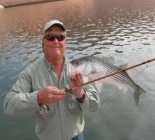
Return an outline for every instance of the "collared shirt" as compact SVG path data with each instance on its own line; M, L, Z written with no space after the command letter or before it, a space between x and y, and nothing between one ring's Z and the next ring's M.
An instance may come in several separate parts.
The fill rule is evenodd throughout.
M65 97L58 102L53 103L49 105L49 113L44 117L38 116L36 112L41 108L38 104L37 97L38 90L39 90L47 86L54 86L59 89L63 89L68 86L67 63L67 61L65 58L63 68L61 75L60 80L58 80L54 67L45 59L47 58L42 58L37 61L29 66L22 72L18 78L16 83L7 95L4 100L3 108L5 113L9 115L22 115L27 114L34 113L36 121L35 131L40 140L71 140L75 136L79 134L83 131L84 127L84 120L83 111L84 109L93 112L97 110L99 106L99 96L95 89L90 85L84 86L83 89L85 93L85 100L83 103L79 103L76 99L72 92L67 92ZM82 79L86 82L85 78Z

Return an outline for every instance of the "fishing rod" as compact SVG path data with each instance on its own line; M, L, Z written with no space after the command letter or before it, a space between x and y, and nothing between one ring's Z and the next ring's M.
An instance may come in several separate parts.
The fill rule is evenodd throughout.
M139 66L142 65L149 63L155 60L155 58L148 60L135 65L122 69L117 71L104 76L93 80L79 85L75 87L71 88L65 89L65 92L67 92L75 89L79 87L86 86L84 85L90 84L96 81L109 77L120 73L134 68Z

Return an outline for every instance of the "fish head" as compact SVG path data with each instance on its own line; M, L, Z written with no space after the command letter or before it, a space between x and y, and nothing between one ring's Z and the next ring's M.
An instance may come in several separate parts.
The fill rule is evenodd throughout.
M76 72L76 70L74 66L70 63L69 62L67 66L68 68L68 76L72 77L72 74Z
M89 77L88 75L92 73L92 68L91 61L87 59L83 58L81 58L79 59L73 60L70 62L74 70L78 72L82 75L84 76L88 76Z

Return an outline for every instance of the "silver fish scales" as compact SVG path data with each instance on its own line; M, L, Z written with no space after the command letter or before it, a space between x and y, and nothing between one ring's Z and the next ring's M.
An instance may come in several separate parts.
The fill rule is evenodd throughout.
M108 62L100 58L93 56L86 56L88 57L84 57L74 60L70 61L71 65L70 74L76 71L77 71L82 75L86 76L91 79L93 80L107 75L118 71L123 69L125 67L119 67ZM101 92L102 91L103 83L111 84L117 86L120 90L123 86L123 88L129 88L132 90L135 101L138 106L139 98L139 96L144 93L146 93L144 89L143 89L133 81L126 71L122 71L121 73L117 73L114 75L110 77L107 77L98 81L95 81L95 84L99 92Z

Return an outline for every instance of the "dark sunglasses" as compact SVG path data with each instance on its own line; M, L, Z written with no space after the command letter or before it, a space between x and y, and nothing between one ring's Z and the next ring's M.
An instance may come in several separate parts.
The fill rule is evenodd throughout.
M47 39L49 41L54 41L55 37L58 41L63 41L65 39L65 35L59 34L49 34L45 36L44 39Z

